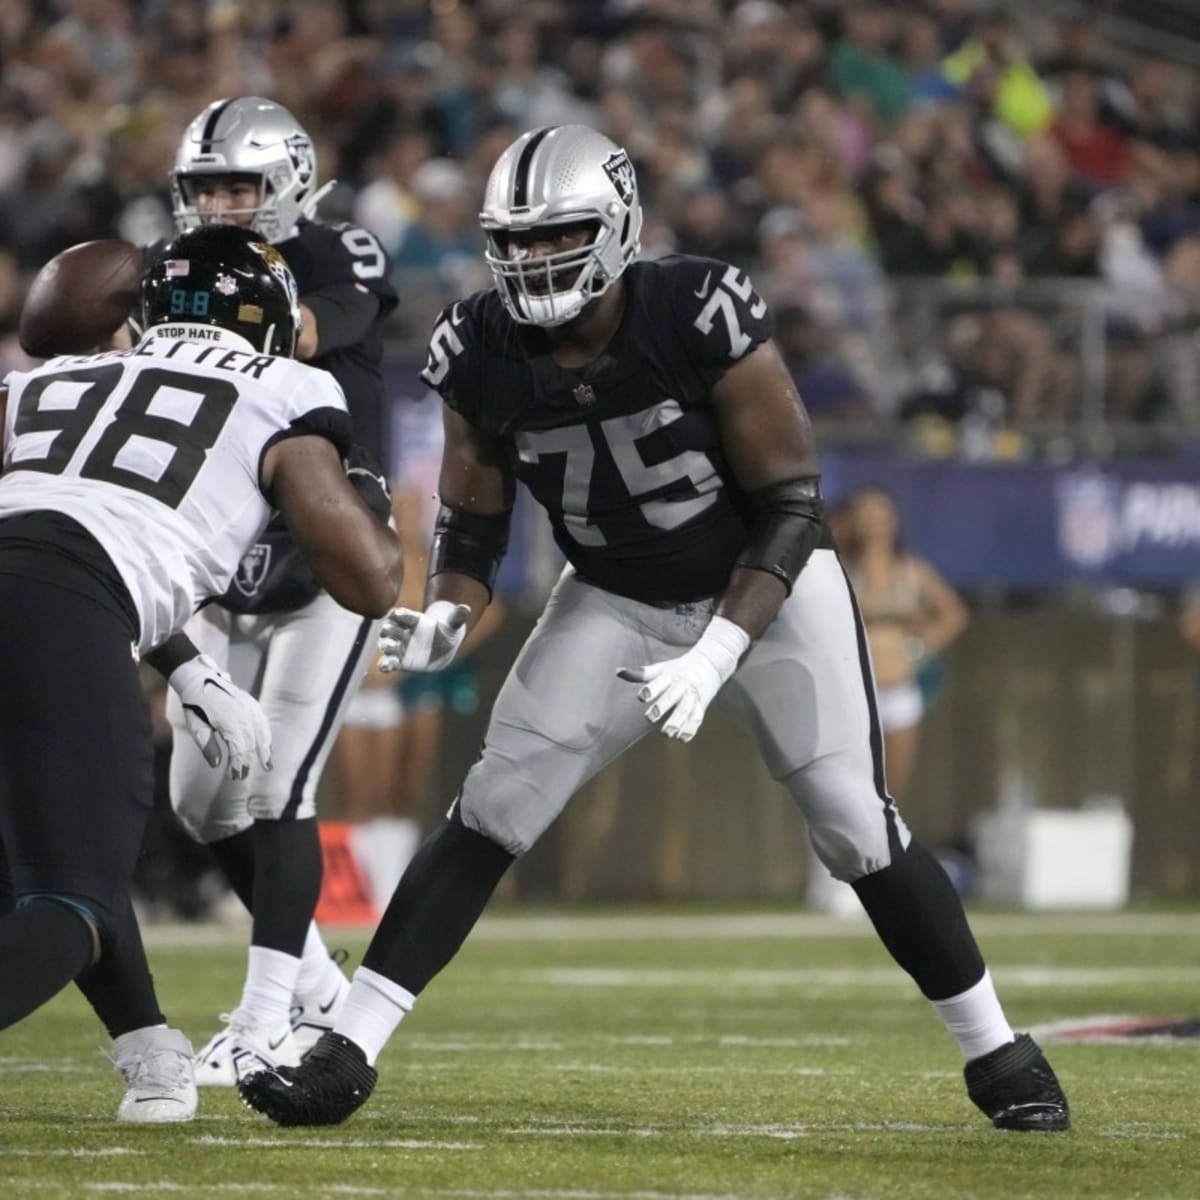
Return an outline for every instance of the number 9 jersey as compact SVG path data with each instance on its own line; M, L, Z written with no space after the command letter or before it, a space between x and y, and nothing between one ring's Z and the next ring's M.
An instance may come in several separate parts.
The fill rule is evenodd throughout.
M718 260L680 255L630 265L622 276L627 299L621 324L601 356L581 369L562 368L551 357L549 340L541 329L516 323L492 289L446 308L434 329L423 379L470 424L499 440L513 472L548 511L558 545L582 579L611 592L648 603L687 602L722 592L748 532L740 493L722 453L710 401L712 389L728 368L772 335L768 309L744 273Z
M225 592L241 559L266 525L272 509L259 476L266 450L283 437L310 434L326 436L344 453L350 445L350 423L342 390L330 374L294 360L256 353L244 339L214 328L208 341L175 340L170 326L158 326L133 350L83 357L59 357L33 371L9 373L3 469L0 479L0 518L35 511L62 512L84 527L105 550L126 585L140 619L139 649L148 651L181 627L204 601Z

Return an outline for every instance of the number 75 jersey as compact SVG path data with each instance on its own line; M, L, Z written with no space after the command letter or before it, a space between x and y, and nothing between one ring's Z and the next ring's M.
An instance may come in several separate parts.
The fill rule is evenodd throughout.
M331 375L293 360L255 353L247 343L178 341L151 333L133 350L83 357L59 357L32 372L9 373L3 469L0 479L0 517L45 509L66 514L88 530L109 556L128 589L141 621L139 648L150 650L183 625L203 601L223 593L272 513L259 474L266 449L280 438L301 434L325 435L342 450L350 443L350 423L342 390Z
M513 472L548 511L559 547L583 579L612 592L642 601L683 603L722 592L748 532L742 499L722 452L711 406L712 389L725 371L772 334L767 308L744 273L718 260L681 255L632 264L625 273L626 305L621 324L605 351L584 369L561 368L553 361L545 332L513 322L493 289L444 309L434 329L423 377L464 420L500 441Z

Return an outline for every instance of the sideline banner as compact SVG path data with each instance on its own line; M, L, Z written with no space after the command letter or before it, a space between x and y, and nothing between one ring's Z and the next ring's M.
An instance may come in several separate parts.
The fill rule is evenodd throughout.
M835 503L860 486L880 486L894 497L902 517L906 546L928 560L954 584L1038 587L1078 583L1151 588L1174 588L1200 582L1200 457L1062 465L907 461L893 456L826 450L821 456L826 503Z

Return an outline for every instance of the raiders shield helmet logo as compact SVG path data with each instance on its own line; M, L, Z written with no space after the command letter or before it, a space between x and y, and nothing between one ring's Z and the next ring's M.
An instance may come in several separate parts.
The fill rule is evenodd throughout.
M632 203L636 189L634 169L625 150L619 150L610 154L603 164L603 168L621 200L627 207Z
M264 543L257 543L246 553L239 563L234 582L237 589L245 596L252 597L256 595L268 573L271 559L271 545Z
M295 133L285 139L285 145L296 173L297 179L301 187L307 186L311 181L315 173L315 156L311 140L304 133Z

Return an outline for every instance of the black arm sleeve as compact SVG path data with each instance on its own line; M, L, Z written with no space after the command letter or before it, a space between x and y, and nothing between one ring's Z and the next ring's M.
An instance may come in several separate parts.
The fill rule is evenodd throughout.
M736 562L736 566L767 571L781 580L790 594L793 584L819 542L823 523L823 504L819 476L808 476L777 483L748 494L747 499L754 515L747 544Z
M375 294L355 283L330 284L315 292L302 296L300 301L311 310L317 322L318 344L315 358L333 349L354 345L366 335L379 311L379 302Z
M164 642L143 656L145 661L162 675L167 680L177 667L199 655L200 651L183 632L172 635Z
M493 594L497 571L507 547L512 510L497 514L477 514L442 505L437 518L428 573L430 577L442 572L451 571L467 575L479 581Z

